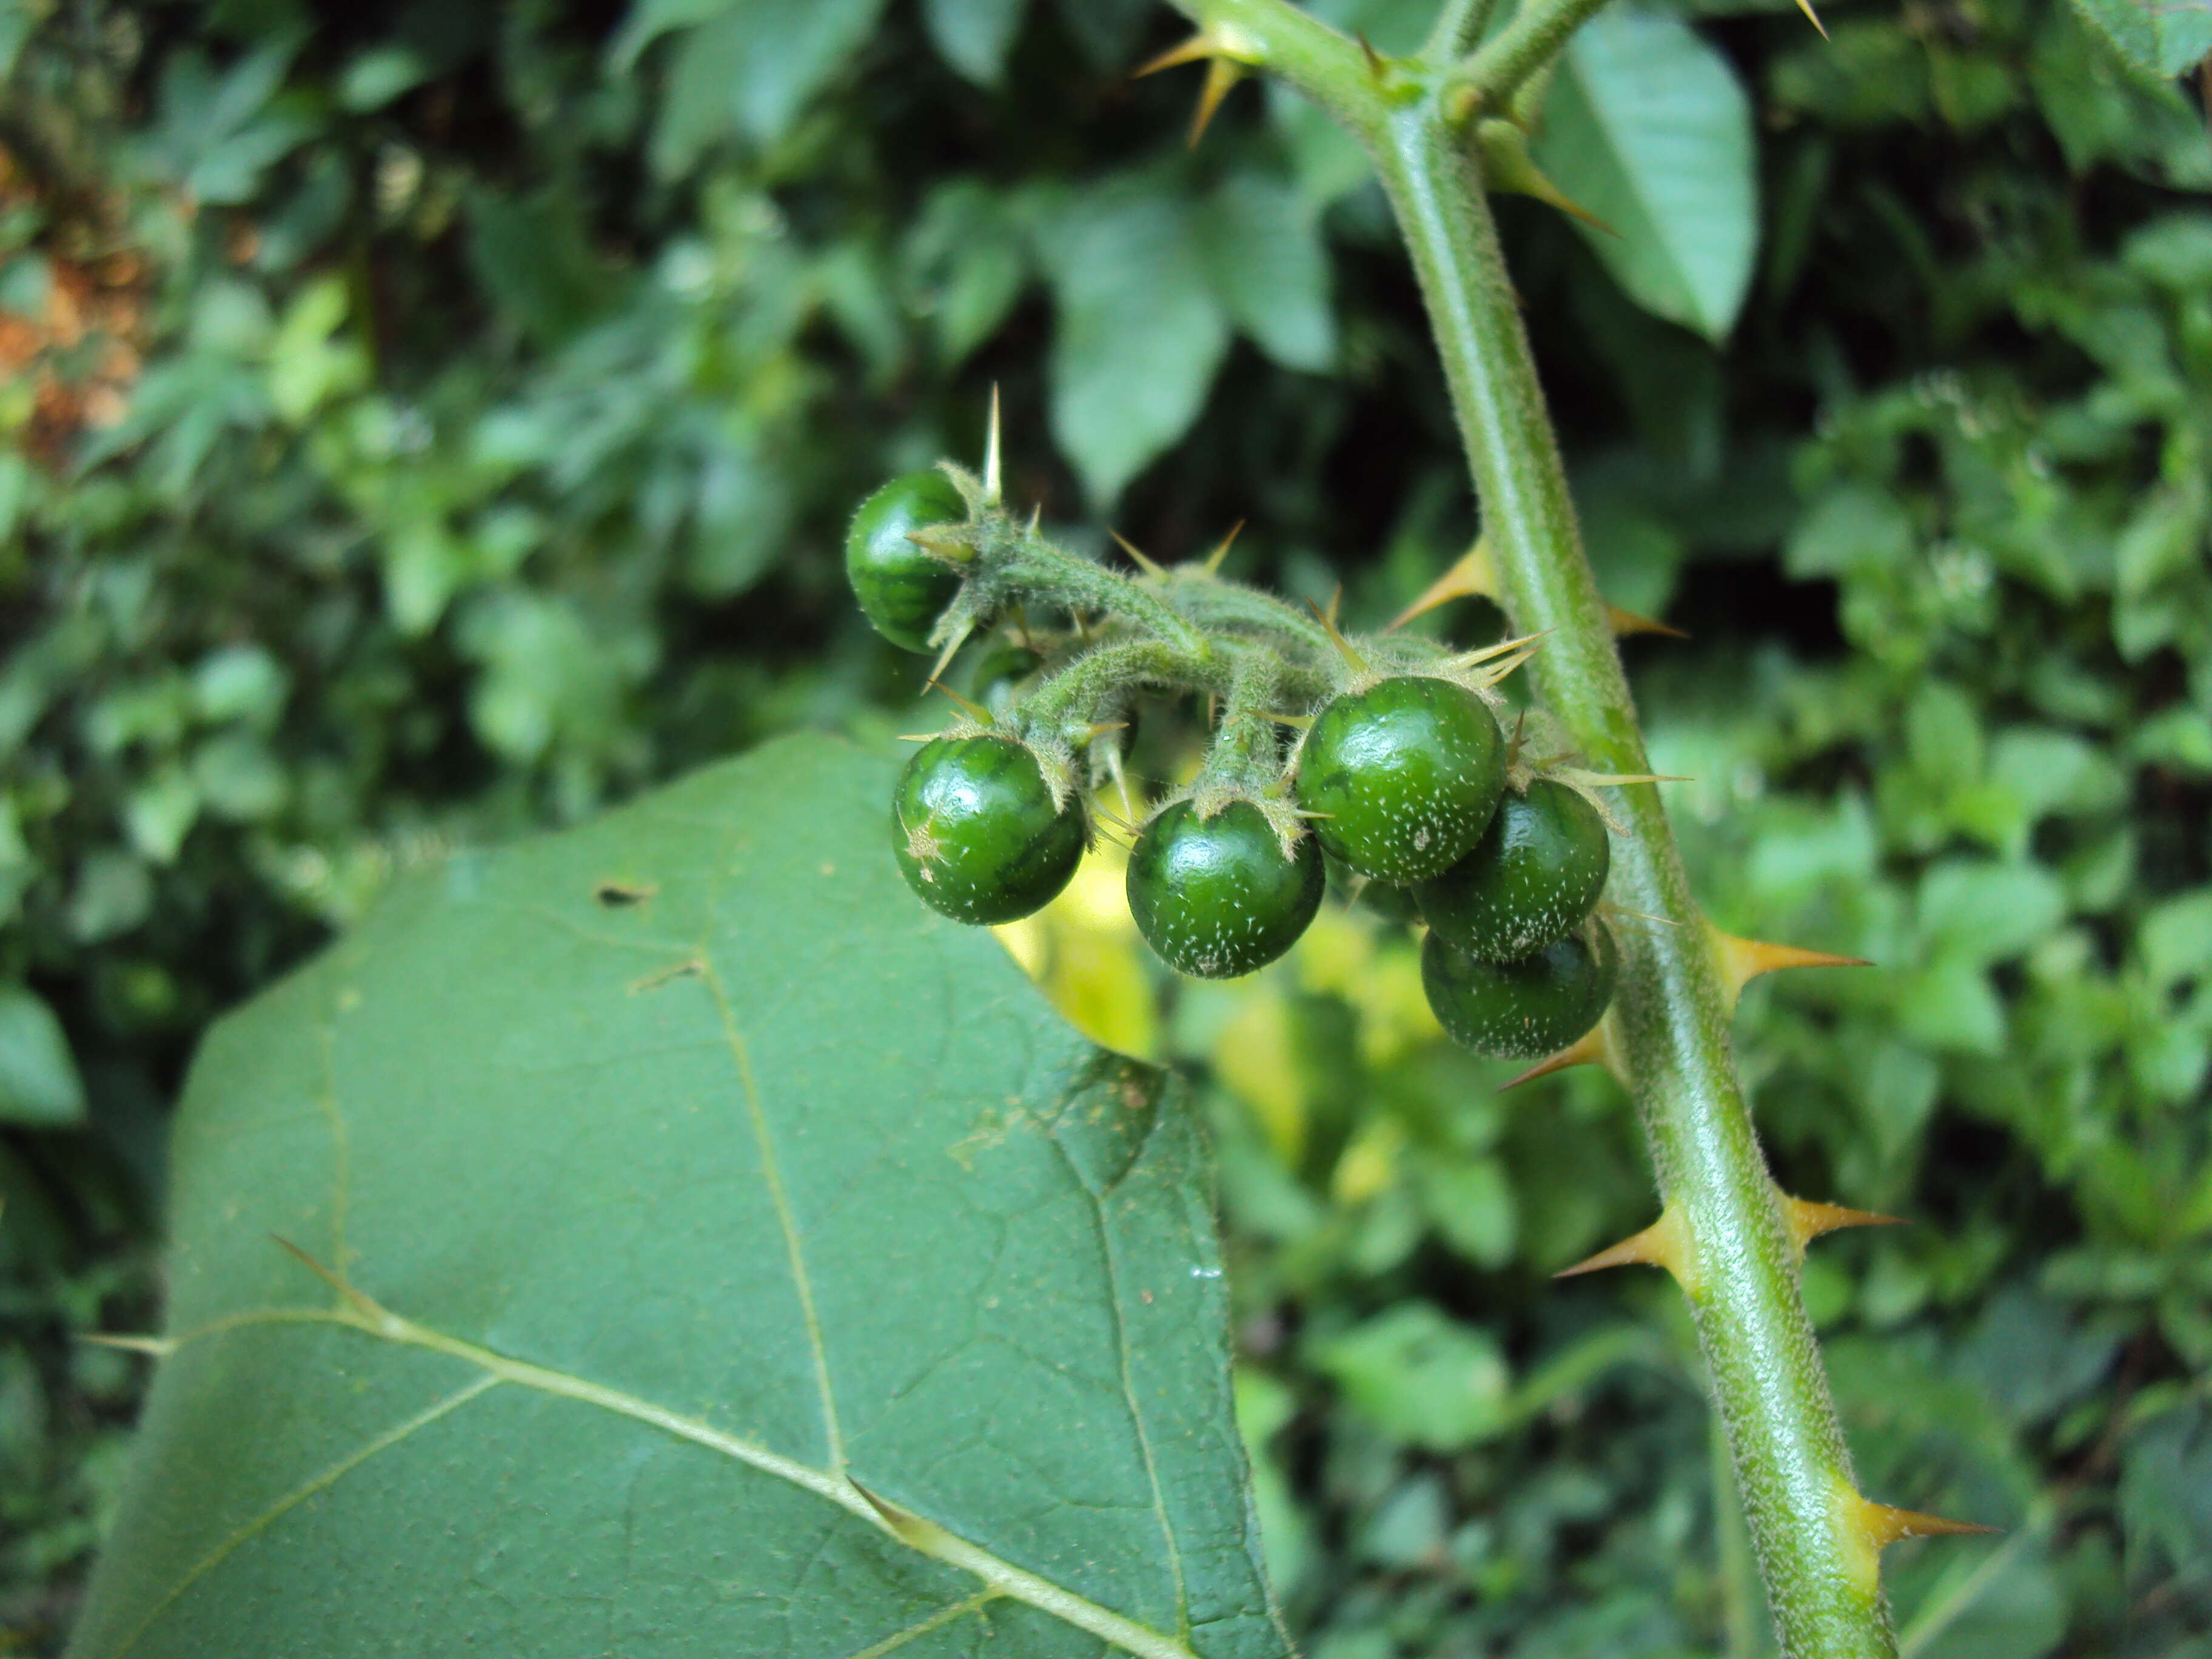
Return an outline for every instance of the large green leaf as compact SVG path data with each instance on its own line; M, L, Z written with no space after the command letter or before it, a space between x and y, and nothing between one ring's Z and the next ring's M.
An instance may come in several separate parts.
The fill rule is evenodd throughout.
M1090 1047L1058 1020L988 937L936 919L902 890L884 839L890 763L823 739L789 739L573 832L449 865L404 884L347 940L216 1029L195 1068L177 1130L170 1333L141 1431L133 1478L73 1646L77 1656L497 1655L1084 1656L1106 1651L1268 1659L1288 1651L1264 1585L1227 1381L1224 1298L1200 1145L1183 1102L1157 1073ZM327 1284L280 1238L344 1278Z
M1719 341L1729 332L1742 302L1753 264L1759 219L1749 100L1727 61L1681 21L1658 13L1616 9L1601 13L1575 35L1545 107L1545 125L1535 150L1538 163L1566 195L1605 222L1609 229L1578 225L1595 252L1632 298L1649 311Z

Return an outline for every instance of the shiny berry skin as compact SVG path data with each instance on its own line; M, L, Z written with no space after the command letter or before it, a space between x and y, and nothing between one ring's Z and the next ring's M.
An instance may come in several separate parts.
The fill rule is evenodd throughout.
M1131 855L1127 875L1127 901L1139 932L1159 957L1181 973L1203 978L1227 978L1249 973L1281 956L1307 928L1317 909L1327 883L1322 854L1312 836L1300 837L1293 857L1285 859L1279 841L1260 809L1249 800L1235 800L1204 821L1188 800L1170 805L1144 829Z
M1609 868L1609 842L1604 821L1588 799L1565 784L1540 777L1524 794L1508 790L1483 837L1457 865L1416 890L1423 915L1431 929L1461 949L1493 963L1517 960L1570 933L1588 916L1602 890Z
M894 790L894 847L902 872L914 891L933 908L957 921L987 926L1018 920L1042 908L1064 889L1081 860L1087 839L1081 811L1073 805L1058 811L1034 755L1010 738L984 736L933 738L909 760Z
M1425 944L1422 962L1424 984L1431 1009L1452 1038L1477 1052L1507 1059L1539 1059L1566 1048L1595 1024L1611 1000L1618 969L1617 947L1603 922L1595 922L1516 962L1490 963L1459 949L1432 930Z
M929 526L964 522L967 506L948 478L938 472L917 472L895 477L866 498L854 516L846 540L846 564L849 581L868 621L883 636L908 651L927 652L930 633L961 586L961 574L908 538L910 532Z
M1480 697L1455 683L1423 675L1383 679L1363 692L1338 696L1320 713L1303 744L1296 785L1298 805L1316 816L1311 825L1327 849L1373 879L1403 886L1439 876L1473 848L1488 825L1505 783L1504 745L1496 721Z

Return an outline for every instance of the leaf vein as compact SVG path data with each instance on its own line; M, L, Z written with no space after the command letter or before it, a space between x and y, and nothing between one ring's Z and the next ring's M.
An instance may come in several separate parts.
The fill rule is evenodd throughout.
M282 1498L259 1516L240 1526L191 1567L149 1610L112 1652L110 1659L120 1659L135 1647L154 1624L193 1586L237 1550L298 1506L327 1489L371 1459L500 1384L501 1376L488 1373L379 1436Z

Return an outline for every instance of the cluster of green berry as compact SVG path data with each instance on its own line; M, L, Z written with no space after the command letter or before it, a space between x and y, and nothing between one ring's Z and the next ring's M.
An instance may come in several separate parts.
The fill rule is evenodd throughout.
M1033 914L1072 878L1092 835L1077 767L1118 775L1128 703L1148 690L1205 693L1220 709L1213 744L1194 782L1138 828L1127 869L1127 902L1140 934L1171 968L1207 979L1248 974L1285 952L1314 919L1327 886L1326 854L1355 873L1376 899L1427 921L1423 978L1432 1008L1454 1038L1487 1054L1534 1059L1571 1043L1600 1019L1613 994L1617 948L1595 908L1609 866L1607 827L1583 778L1537 775L1499 727L1492 683L1522 659L1516 643L1457 656L1410 637L1345 641L1329 623L1199 568L1121 577L1055 549L999 508L995 483L951 468L893 478L861 505L847 541L848 572L865 613L882 635L909 650L953 652L981 623L1029 604L1097 618L1046 650L1027 629L988 653L962 722L923 744L894 792L894 853L910 887L939 913L967 924L1000 924Z

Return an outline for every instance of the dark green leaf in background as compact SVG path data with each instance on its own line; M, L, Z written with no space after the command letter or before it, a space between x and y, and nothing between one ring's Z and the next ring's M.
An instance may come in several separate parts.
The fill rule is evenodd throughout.
M1229 343L1230 331L1182 193L1140 176L1072 198L1054 216L1039 241L1059 308L1051 361L1052 417L1055 436L1097 502L1109 502L1128 480L1182 434L1195 418Z
M1222 304L1237 327L1283 367L1318 374L1330 367L1335 346L1328 258L1321 238L1317 211L1285 180L1248 171L1230 176L1198 211L1197 228L1201 253Z
M935 919L902 890L882 835L889 762L817 738L778 742L566 836L453 861L401 885L357 932L212 1034L177 1124L169 1340L140 1433L136 1474L71 1650L80 1656L618 1652L1091 1656L1102 1650L1270 1659L1289 1650L1265 1588L1228 1383L1224 1292L1201 1148L1185 1101L1157 1073L1090 1047L1061 1023L990 938ZM343 1272L358 1295L326 1286L272 1234Z
M82 1122L86 1110L83 1091L66 1037L51 1009L36 994L19 986L0 986L0 1123L47 1128L70 1127Z
M1593 249L1631 297L1650 312L1718 341L1729 333L1747 289L1756 248L1759 213L1749 101L1726 59L1681 21L1664 15L1617 9L1602 11L1573 39L1547 100L1535 160L1567 196L1611 226L1610 231L1577 224Z
M676 33L669 50L671 70L655 131L654 162L665 174L679 173L714 141L733 133L765 145L780 137L807 100L823 86L875 27L885 0L647 0L633 12L613 43L613 60L625 68L662 34Z
M2212 53L2212 0L2073 0L2076 9L2135 65L2148 72L2168 77L2180 75Z
M969 78L986 86L998 83L1006 54L1018 30L1025 11L1027 0L925 0L921 12L933 42L945 59Z

